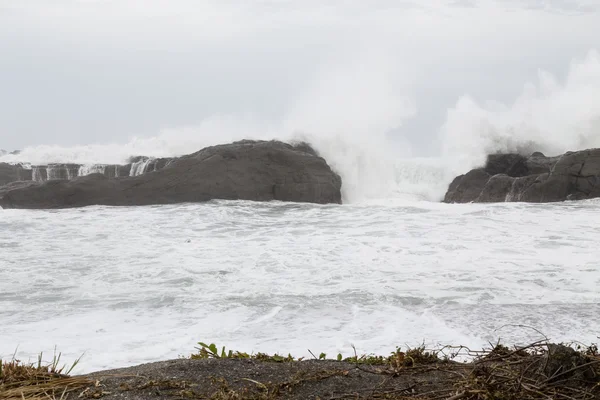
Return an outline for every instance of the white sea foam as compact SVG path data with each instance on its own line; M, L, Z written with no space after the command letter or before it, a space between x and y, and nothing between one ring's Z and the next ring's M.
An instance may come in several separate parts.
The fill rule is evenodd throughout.
M562 82L548 72L540 71L537 84L531 83L526 84L522 93L512 104L502 104L498 102L479 103L469 96L464 96L448 112L447 120L440 133L440 138L443 145L443 153L448 165L454 170L469 169L484 162L486 154L498 152L520 152L528 154L534 151L540 151L550 155L600 146L600 102L595 100L600 92L600 54L595 50L591 50L584 59L576 59L572 61L566 78Z
M452 205L398 201L384 205L319 206L304 204L229 202L129 208L92 207L57 211L3 210L0 222L0 356L11 357L16 348L19 359L34 358L39 351L51 352L56 345L68 362L85 353L79 372L171 358L194 351L196 341L209 341L244 351L291 352L299 356L308 355L307 350L352 354L352 343L361 352L388 352L397 345L461 344L478 347L501 338L511 343L540 339L538 333L527 328L502 327L507 324L531 325L555 340L594 342L600 330L597 255L599 201L545 204Z
M538 332L511 324L528 324L556 341L598 341L600 307L597 237L600 201L542 204L449 205L418 200L439 200L453 177L483 163L486 154L497 151L543 151L549 155L600 145L600 57L597 50L575 55L565 77L542 71L511 101L479 98L468 92L447 104L446 120L436 132L418 132L431 140L429 157L415 157L411 140L398 134L421 110L413 89L454 83L475 64L478 72L501 71L535 52L563 55L562 49L590 45L597 16L590 6L586 18L559 19L558 13L583 13L595 0L544 4L546 12L530 10L506 13L504 8L522 8L521 2L480 1L475 8L439 1L413 8L405 2L354 3L341 7L300 1L291 13L267 3L268 11L226 2L208 2L199 14L197 2L158 1L139 8L113 3L120 11L103 13L100 8L44 6L13 2L10 15L36 15L35 32L63 18L87 50L100 53L98 66L111 59L114 38L132 40L121 48L188 53L195 40L221 39L246 37L249 43L276 37L281 43L265 43L265 49L305 47L297 32L310 32L330 55L305 64L302 53L290 62L316 69L284 77L295 86L277 118L260 115L214 115L193 126L173 127L120 142L62 147L51 142L23 149L19 155L0 151L0 162L22 162L29 166L63 163L82 164L78 175L105 171L103 165L126 163L131 156L170 157L189 153L202 147L244 139L304 140L310 142L342 177L345 206L238 202L128 208L93 207L56 211L0 211L0 357L32 358L57 346L67 363L85 353L79 372L130 365L189 354L199 339L242 351L287 352L303 357L309 350L350 355L354 344L359 352L387 353L397 345L465 344L475 348L500 338L512 343L539 339ZM191 16L187 23L162 29L165 15L170 25L174 14ZM521 39L533 42L513 53L502 50ZM131 170L134 175L144 171L147 162L141 160ZM166 60L173 65L194 65L179 58ZM291 35L272 35L282 27L291 27ZM33 167L33 180L43 179L42 170ZM460 72L433 80L452 68ZM262 82L260 73L242 76ZM25 25L19 18L11 22L21 29ZM463 54L465 62L456 63L456 54ZM342 40L327 40L336 31ZM239 47L222 47L233 54ZM104 35L108 24L114 35Z
M138 161L132 164L130 172L130 176L137 176L142 174L145 172L148 165L151 161L151 159L147 158Z
M83 165L79 168L78 172L78 176L82 176L89 175L95 173L99 173L104 174L106 170L107 166L106 165L96 164L86 164L88 165Z

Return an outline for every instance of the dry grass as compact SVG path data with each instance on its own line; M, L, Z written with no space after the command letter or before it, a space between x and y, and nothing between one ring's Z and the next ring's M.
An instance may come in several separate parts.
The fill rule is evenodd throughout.
M324 400L358 399L433 400L589 400L600 399L600 357L596 346L584 347L560 345L543 340L526 346L511 348L498 344L481 351L473 351L465 347L445 347L432 352L420 347L403 351L398 348L387 356L353 356L339 361L326 360L326 355L313 356L316 360L304 364L290 356L285 357L225 351L211 344L202 346L192 358L209 359L238 359L237 361L209 362L213 367L200 376L193 373L186 376L186 380L171 379L171 375L159 376L134 374L136 381L110 381L68 376L75 364L70 368L58 368L59 356L50 363L42 366L41 355L37 364L26 364L14 359L0 364L0 400L65 400L83 398L128 398L143 394L159 399L249 400L306 399L309 392L313 398ZM226 377L213 377L223 373L223 367L234 365L242 366ZM470 362L456 362L451 360L460 355L468 357ZM300 371L294 365L306 365Z
M0 360L0 400L66 400L73 391L80 389L93 383L88 379L77 377L69 377L68 375L80 360L75 361L70 368L63 367L59 367L60 358L60 354L54 356L52 362L48 363L42 363L42 355L40 353L37 364L31 363L25 363L14 358L9 361L4 361Z
M595 344L589 347L558 345L544 340L526 346L509 348L499 344L488 351L474 351L461 347L458 352L464 352L475 359L470 365L470 374L464 374L454 384L455 394L446 400L535 400L546 399L587 400L600 399L600 359Z

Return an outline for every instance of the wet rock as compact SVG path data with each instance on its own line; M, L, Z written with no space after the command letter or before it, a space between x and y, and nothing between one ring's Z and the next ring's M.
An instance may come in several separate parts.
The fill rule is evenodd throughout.
M563 345L555 344L548 344L548 351L544 356L541 368L543 373L548 379L549 382L555 382L570 379L570 380L579 379L588 381L593 380L598 380L598 376L593 365L589 365L591 360L587 357L571 348Z
M26 169L20 164L16 164L0 163L0 186L5 185L11 182L27 180L31 180L32 174L31 169Z
M125 206L207 201L217 199L267 201L272 200L320 203L341 203L341 179L329 166L324 159L305 149L276 141L241 141L230 144L209 147L193 154L170 160L158 160L165 165L162 169L137 176L110 178L98 173L66 181L62 180L48 181L38 185L18 188L6 191L0 201L2 208L59 208L101 205Z
M450 185L445 197L444 201L451 203L519 201L530 202L554 202L568 200L579 200L600 197L600 149L592 149L574 152L569 152L557 157L547 157L540 153L533 153L529 158L516 154L489 155L485 167L475 169L464 175L457 177Z

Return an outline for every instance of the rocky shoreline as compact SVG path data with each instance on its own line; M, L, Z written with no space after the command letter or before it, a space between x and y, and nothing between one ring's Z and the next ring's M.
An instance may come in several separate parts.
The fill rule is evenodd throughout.
M201 351L189 358L150 363L127 368L95 372L87 375L69 376L56 369L56 364L45 367L21 364L16 361L5 363L0 378L0 399L8 400L27 399L111 399L138 400L149 399L274 400L278 399L299 400L379 399L464 400L516 399L523 400L552 399L591 400L600 398L600 357L596 346L574 347L540 341L526 346L507 347L499 344L489 350L473 351L461 346L448 346L436 351L427 351L423 348L401 350L399 347L388 356L356 356L336 361L327 359L323 353L318 359L305 360L261 354L253 355L238 352L219 355L216 351ZM472 356L470 362L458 362L451 360L459 354Z
M106 165L54 164L26 167L20 164L0 163L0 208L62 208L92 205L142 205L205 201L214 199L267 201L274 200L319 203L341 203L341 178L307 143L292 145L277 141L245 141L206 148L192 154L177 158L164 158L132 157L125 165ZM600 149L588 149L551 157L538 152L526 156L519 154L492 154L488 156L485 165L455 178L450 184L443 200L447 203L533 202L539 203L600 198Z
M600 197L600 149L590 149L576 152L568 152L562 155L554 157L546 157L543 153L536 152L527 157L519 154L499 154L489 155L485 166L471 170L466 174L456 177L450 185L444 199L445 203L465 203L474 202L478 203L501 202L532 202L536 203L557 202L568 200L580 200Z
M44 174L41 179L29 180L18 179L23 173L23 166L13 166L13 173L0 171L5 178L5 185L0 188L0 207L5 208L17 208L40 209L79 207L93 205L128 206L210 201L214 199L268 201L272 200L315 203L320 204L341 203L341 179L319 155L307 144L292 145L276 141L242 141L234 143L209 147L189 155L171 159L134 159L130 164L123 166L108 166L100 173L77 176L79 165L61 165L62 176L49 178L49 168L37 173ZM141 172L133 170L142 166ZM5 165L0 167L9 170ZM14 181L8 182L12 176Z
M96 164L90 165L70 163L52 163L44 165L25 165L21 163L12 164L6 163L0 163L0 186L17 181L33 181L41 183L50 180L70 180L95 173L99 173L109 178L113 178L135 176L159 170L171 163L176 158L153 158L140 156L130 158L126 164Z

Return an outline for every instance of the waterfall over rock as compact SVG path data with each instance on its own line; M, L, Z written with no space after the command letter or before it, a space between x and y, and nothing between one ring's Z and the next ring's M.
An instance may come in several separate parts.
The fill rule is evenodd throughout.
M45 166L33 166L32 169L32 180L38 182L42 182L47 180L47 171Z
M131 164L130 175L131 176L137 176L142 175L145 171L147 167L150 162L150 158L141 158L141 159Z
M540 152L536 152L527 157L520 154L493 154L488 156L486 164L454 179L448 189L444 201L448 203L491 202L557 202L567 200L579 200L596 198L600 197L600 148L570 152L554 157L547 157Z
M133 160L129 167L129 176L109 179L105 174L116 169L109 167L91 167L81 172L98 172L71 180L63 179L50 183L46 182L18 185L4 192L0 198L1 208L59 208L98 205L124 206L200 202L216 199L233 200L310 202L322 204L341 203L341 179L316 152L277 141L254 141L246 140L228 144L208 147L196 152L173 160L140 158ZM35 179L48 179L69 176L72 166L66 165L53 165L45 168L35 167ZM81 166L77 166L77 173L81 171Z
M41 182L57 180L71 180L78 177L94 174L101 174L108 178L112 178L134 176L138 176L150 172L157 171L165 167L171 163L173 159L169 158L153 158L140 156L131 158L127 164L85 164L63 163L53 163L45 165L37 165L0 163L0 186L17 181L28 181Z

